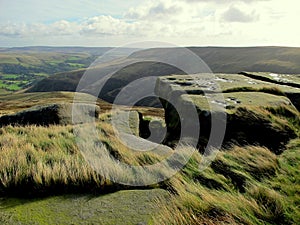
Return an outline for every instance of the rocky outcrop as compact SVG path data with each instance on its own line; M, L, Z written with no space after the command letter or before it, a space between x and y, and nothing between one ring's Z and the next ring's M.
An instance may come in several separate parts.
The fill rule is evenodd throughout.
M239 74L218 74L213 76L212 74L201 74L190 76L174 76L160 77L157 82L156 89L156 93L161 99L162 104L165 110L165 118L167 129L167 135L165 140L165 144L172 145L177 144L176 140L182 139L182 130L190 131L192 135L195 135L195 130L199 129L199 136L197 136L197 144L200 150L204 148L208 143L212 130L212 121L215 127L215 132L218 132L218 128L223 129L226 124L226 130L224 134L224 138L223 147L229 146L233 143L240 145L256 144L267 147L277 154L281 153L286 143L292 138L296 137L296 132L290 121L299 120L299 113L289 99L281 94L289 89L285 86L280 89L280 85L252 79ZM196 110L197 118L192 116L194 110ZM296 88L291 87L293 93L297 92ZM214 140L208 144L214 146ZM285 117L285 113L293 119ZM200 125L196 125L198 120Z
M33 107L15 114L7 115L0 117L0 126L13 125L40 125L47 126L56 124L63 125L74 124L78 124L87 122L91 122L98 117L100 111L100 107L90 104L82 104L84 103L76 104L66 103L64 104L55 104Z
M240 72L241 75L260 81L264 81L268 82L272 84L277 84L275 85L280 86L283 92L291 101L298 110L300 110L300 75L292 74L278 74L274 73L258 72Z

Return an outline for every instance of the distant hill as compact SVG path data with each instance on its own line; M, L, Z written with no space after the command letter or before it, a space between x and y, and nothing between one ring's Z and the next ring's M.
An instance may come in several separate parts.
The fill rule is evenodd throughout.
M289 73L300 74L300 48L288 47L189 47L187 48L200 57L210 68L213 72L228 73L236 73L244 70L248 71L261 72ZM154 49L143 50L133 53L130 57L139 58L146 58L155 55L165 56L173 54L181 50L178 48L158 48Z
M24 47L4 48L0 48L0 73L7 74L27 74L44 73L49 75L60 72L64 72L73 70L81 68L86 68L95 60L100 56L114 48L106 47L42 47ZM113 53L114 57L121 57L129 54L138 49L120 48L118 49L114 49Z
M201 58L209 67L214 73L237 73L241 71L249 71L300 74L300 48L280 47L236 47L232 48L228 47L190 47L188 48ZM109 102L113 102L115 97L124 86L136 79L149 76L160 76L174 74L185 74L181 70L172 66L161 63L153 62L144 62L140 63L133 63L132 65L126 66L122 69L114 74L106 83L99 95L99 97ZM79 70L57 74L41 81L31 88L28 92L51 91L75 91L78 83L85 71L86 70ZM105 75L106 68L116 67L138 59L148 60L156 56L163 58L173 57L178 54L180 58L180 48L157 48L134 52L125 59L114 62L102 68L100 74ZM96 76L90 83L86 83L85 87L82 91L97 95L98 88L93 84L98 80Z
M84 69L82 70L78 70L67 72L62 73L58 73L50 77L48 77L40 81L35 85L28 90L27 92L43 92L64 91L75 91L79 81L85 71Z

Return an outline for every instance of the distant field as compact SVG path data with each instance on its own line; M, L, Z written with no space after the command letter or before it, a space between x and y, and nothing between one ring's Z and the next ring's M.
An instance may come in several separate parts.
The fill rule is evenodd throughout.
M43 78L58 72L68 71L86 67L97 57L93 55L86 52L56 52L46 51L42 49L37 49L35 50L29 49L17 50L8 49L0 51L0 89L8 93L21 90L33 84Z
M12 48L0 49L0 80L3 81L0 86L1 91L11 92L18 91L34 84L43 78L58 73L86 68L98 57L102 55L112 48L101 48L67 47L26 47L22 48ZM122 56L133 49L122 49L114 54L118 56ZM23 81L21 82L14 82L16 81Z
M0 89L10 92L18 91L27 87L28 86L33 84L44 77L46 77L57 72L66 71L87 67L94 59L94 57L88 54L83 53L81 54L51 53L47 53L43 52L39 53L32 52L28 53L0 53Z

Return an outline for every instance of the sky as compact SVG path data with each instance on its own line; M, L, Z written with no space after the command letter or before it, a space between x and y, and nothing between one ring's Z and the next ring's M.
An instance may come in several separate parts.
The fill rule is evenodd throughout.
M107 46L116 47L143 41L156 41L178 46L289 46L300 47L300 31L299 27L300 17L300 0L168 0L55 0L0 0L0 47L32 46Z

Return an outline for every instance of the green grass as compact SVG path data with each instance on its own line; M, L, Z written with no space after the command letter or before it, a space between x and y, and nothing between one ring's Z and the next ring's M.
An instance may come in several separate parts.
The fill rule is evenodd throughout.
M78 56L72 56L68 57L68 60L71 61L75 61L80 59L80 57Z
M38 81L42 78L56 73L74 70L88 67L95 57L91 54L87 52L76 52L72 53L68 52L52 52L32 50L28 50L10 51L4 51L0 53L0 71L1 75L0 80L4 81L8 81L17 80L20 82L18 85L2 85L0 89L5 89L12 92L20 90L26 88L28 83L34 83Z
M54 126L49 128L31 126L27 127L9 127L0 128L0 147L1 151L0 176L3 198L1 204L0 220L8 223L17 223L26 224L30 223L47 224L51 223L68 224L72 223L79 224L120 224L134 224L140 222L147 222L155 224L200 224L205 222L209 224L221 224L226 221L231 224L298 224L300 219L299 210L300 160L299 155L300 143L299 138L291 141L286 151L281 155L275 155L265 148L256 146L240 147L233 146L230 150L220 152L209 168L203 171L197 170L203 156L196 152L184 169L169 180L158 185L170 192L173 196L168 201L155 199L166 195L160 190L138 191L134 190L117 192L113 194L98 196L83 194L70 195L66 193L79 192L88 193L92 191L98 193L106 193L103 188L114 189L114 184L98 176L96 172L91 169L82 158L74 141L73 127ZM114 135L112 127L103 120L98 126L101 142L107 142L109 147L120 154L120 160L133 164L135 163L144 165L160 159L158 156L133 153L121 144ZM30 196L37 196L39 192L45 196L59 193L67 195L54 197L27 199L7 197L6 192L14 196L30 194ZM127 187L117 186L122 189ZM154 202L155 207L151 206Z
M84 188L101 186L106 180L97 175L86 163L81 156L75 142L74 135L71 128L57 127L52 127L49 129L41 127L32 127L18 128L8 127L6 128L1 128L1 167L0 178L1 182L0 187L1 192L8 192L17 193L21 190L30 195L35 192L40 192L41 194L46 191L52 189L53 194L56 191L70 188L75 190Z
M1 79L8 80L9 80L17 78L19 76L16 74L5 74L1 76L3 78Z
M46 73L34 73L34 75L43 77L47 77L49 75Z
M13 92L21 90L27 87L28 85L29 84L38 80L42 78L48 76L44 73L39 73L41 74L1 74L0 77L0 88L8 91Z
M28 83L25 81L9 81L9 83L3 83L3 81L0 81L0 88L3 89L4 89L8 91L18 91L24 88L22 87Z
M84 64L78 63L68 63L68 65L69 65L76 68L83 68L86 66Z
M110 154L122 161L131 165L142 165L147 162L151 163L163 159L165 155L148 152L145 153L133 150L126 146L116 135L111 125L105 122L100 122L97 126L99 134L98 139L90 135L90 131L81 126L60 126L42 127L38 126L16 127L7 126L0 129L0 150L1 154L0 163L0 194L27 195L40 195L55 193L79 192L84 191L99 191L104 193L110 190L119 189L127 189L128 187L110 182L115 179L114 174L125 183L130 182L136 178L136 171L129 171L118 165L114 164ZM90 160L88 164L86 159L91 160L88 155L95 152L100 155L107 158L104 164L94 170L94 164ZM153 173L147 175L147 168L143 168L143 176L139 176L140 182L145 182L153 177L160 176L165 171L160 171L159 168L153 168ZM75 136L74 132L83 132L79 139ZM96 157L91 158L97 161ZM99 146L99 142L104 143ZM99 174L99 170L104 171ZM169 149L166 154L170 153ZM82 144L83 148L79 148Z
M23 88L21 87L17 84L15 83L16 84L11 84L6 86L6 89L10 91L15 91L20 90Z
M0 220L1 224L87 224L97 224L110 225L120 224L129 225L141 223L152 224L153 219L158 213L160 209L159 205L155 204L158 198L162 201L166 201L169 195L166 191L159 189L155 189L153 190L141 190L121 191L101 196L97 195L70 195L50 197L46 198L28 199L4 198L0 200Z

